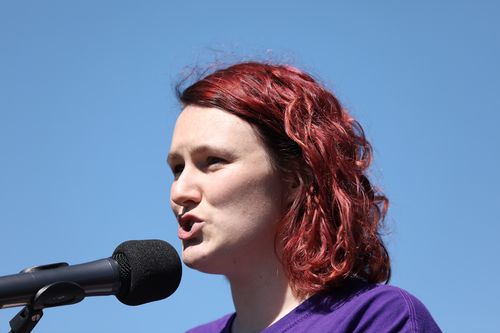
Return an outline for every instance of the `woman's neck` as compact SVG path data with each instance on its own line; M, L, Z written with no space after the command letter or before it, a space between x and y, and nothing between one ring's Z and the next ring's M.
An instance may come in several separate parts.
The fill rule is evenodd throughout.
M233 323L232 333L248 333L259 332L280 319L296 307L302 301L293 295L288 280L285 275L278 260L272 260L268 263L254 266L251 271L246 274L232 277L228 277L230 282L233 300L236 310L236 317Z

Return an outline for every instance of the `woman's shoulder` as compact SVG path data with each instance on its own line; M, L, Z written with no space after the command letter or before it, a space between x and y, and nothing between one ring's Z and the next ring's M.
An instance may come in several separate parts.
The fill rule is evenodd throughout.
M410 328L409 332L433 332L436 330L428 330L432 327L437 327L431 315L425 305L419 299L409 292L399 287L388 285L374 285L361 292L353 300L354 306L362 309L366 309L366 314L383 318L388 322L392 321L402 323L404 322Z
M392 285L376 284L362 284L357 288L351 294L347 294L341 303L346 304L352 303L355 306L360 306L364 307L368 306L372 308L382 308L386 310L390 310L400 312L408 312L409 315L415 315L419 313L428 313L428 311L420 300L409 292L401 288ZM329 297L335 297L335 294L330 294Z
M192 328L185 333L220 333L231 332L230 328L235 314L228 314L218 319L202 325Z
M304 331L312 329L319 329L324 332L410 332L414 333L429 332L441 332L428 310L419 299L403 289L391 285L368 284L360 282L348 287L321 293L312 297L304 303L299 315L288 325L296 327L289 331Z

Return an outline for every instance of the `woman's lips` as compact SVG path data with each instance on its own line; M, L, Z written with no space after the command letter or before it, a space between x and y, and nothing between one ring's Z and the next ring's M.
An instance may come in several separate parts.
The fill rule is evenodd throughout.
M188 213L179 217L179 222L178 237L184 241L189 240L195 238L199 234L204 223L202 219L192 214Z
M203 226L204 222L202 221L194 221L196 222L192 222L191 221L192 225L190 228L186 228L185 225L180 225L178 229L178 238L184 241L192 239L197 236L200 232Z

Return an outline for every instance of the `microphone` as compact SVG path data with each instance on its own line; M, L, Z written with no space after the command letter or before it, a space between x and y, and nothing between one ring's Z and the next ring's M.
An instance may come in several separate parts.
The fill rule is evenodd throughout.
M122 243L115 250L111 258L102 259L86 263L70 266L66 263L61 263L35 267L24 270L18 274L0 277L0 308L28 305L36 299L38 303L43 302L42 307L46 307L77 303L87 296L95 296L114 295L123 303L127 305L138 305L163 299L171 295L177 288L181 280L182 270L179 257L175 249L165 241L159 240L131 240ZM48 288L55 292L45 293L51 297L38 297Z

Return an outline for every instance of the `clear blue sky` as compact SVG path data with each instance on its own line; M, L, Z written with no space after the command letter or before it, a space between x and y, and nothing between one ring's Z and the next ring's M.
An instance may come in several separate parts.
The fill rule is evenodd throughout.
M314 1L312 6L303 1L14 1L2 0L0 8L0 275L12 274L28 266L63 261L75 264L109 256L118 244L127 239L163 238L180 249L175 222L167 202L171 176L165 162L172 128L179 109L172 87L185 67L220 60L270 59L292 63L321 78L363 125L376 150L373 177L391 199L387 240L393 260L393 284L409 290L424 302L445 332L499 332L497 316L500 308L499 266L500 202L500 130L500 6L493 1L378 1L366 2ZM34 332L179 332L233 310L228 287L224 277L206 275L186 269L179 290L167 300L138 307L127 307L112 297L93 297L75 305L45 310L44 318ZM0 310L0 331L8 331L8 322L18 309Z

